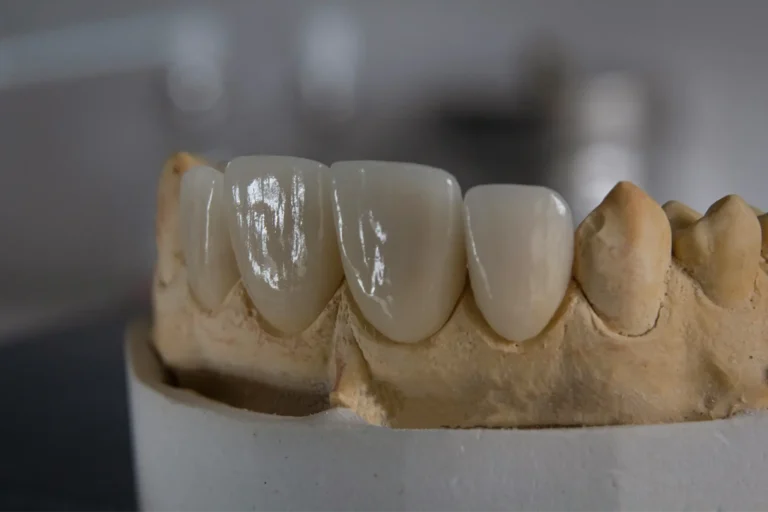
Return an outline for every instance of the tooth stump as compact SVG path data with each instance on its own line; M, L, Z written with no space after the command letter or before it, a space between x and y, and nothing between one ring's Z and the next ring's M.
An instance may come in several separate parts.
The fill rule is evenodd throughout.
M656 321L661 303L666 291L665 279L671 260L671 229L663 209L642 190L629 182L619 182L594 211L589 214L577 229L574 268L574 276L581 286L590 303L609 326L627 335L639 335L651 329Z
M291 294L246 284L242 275L222 300L218 278L232 270L231 260L190 256L205 245L185 231L215 218L215 209L196 208L221 179L202 160L180 153L169 160L160 179L157 226L158 256L153 292L154 322L151 341L177 384L237 407L278 414L305 415L333 406L349 408L371 424L401 428L578 426L703 421L768 407L768 273L757 270L768 222L736 196L725 197L701 216L681 203L658 204L631 183L619 183L574 233L567 229L567 207L553 192L535 187L491 186L470 190L464 202L455 179L444 171L419 165L378 162L343 162L327 168L315 162L283 157L248 157L227 166L223 180L248 190L237 209L229 187L231 251L247 255L248 266L237 265L237 273L260 279L277 268L301 291ZM293 258L297 230L307 236L307 259ZM208 246L225 254L226 238L219 231ZM573 244L573 264L569 281L569 238ZM330 229L339 260L325 235ZM304 271L298 261L316 261ZM336 180L326 187L322 175Z
M673 246L674 255L699 283L708 297L716 303L725 307L732 307L744 302L752 295L760 262L761 242L761 233L760 224L751 207L737 196L731 195L723 198L711 206L703 217L688 227L676 233Z

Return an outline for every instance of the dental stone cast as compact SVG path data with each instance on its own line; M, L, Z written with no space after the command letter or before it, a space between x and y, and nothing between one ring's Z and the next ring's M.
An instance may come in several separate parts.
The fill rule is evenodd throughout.
M205 220L187 219L187 188L205 197L206 186L189 187L197 173L218 179L210 170L193 172L205 162L184 153L170 159L160 179L157 227L158 259L154 292L155 319L153 341L163 361L181 385L239 407L284 414L308 414L332 404L350 408L371 423L405 428L638 424L723 418L746 409L768 407L768 281L764 258L767 221L738 197L726 196L702 216L681 203L659 205L635 185L621 181L575 231L572 274L568 274L568 207L551 191L535 187L491 186L471 189L462 205L457 182L446 172L418 165L351 161L332 166L329 186L313 174L328 172L324 166L304 160L243 158L243 170L230 175L231 163L223 180L253 190L239 201L231 243L234 251L246 251L251 269L289 268L284 242L297 234L285 209L294 188L277 176L301 177L323 191L313 202L305 196L303 208L315 211L313 236L330 228L333 242L309 252L330 269L330 278L324 281L319 263L304 289L314 307L305 309L301 293L288 300L279 290L247 285L243 274L217 308L206 308L195 289L198 272L182 245L185 229ZM275 178L274 201L255 189ZM463 286L468 261L471 288ZM262 241L274 236L277 250ZM321 206L326 195L331 214Z

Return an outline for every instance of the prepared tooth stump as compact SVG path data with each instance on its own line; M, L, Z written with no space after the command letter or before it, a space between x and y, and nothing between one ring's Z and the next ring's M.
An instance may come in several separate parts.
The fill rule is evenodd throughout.
M400 428L536 427L668 423L725 418L742 411L768 408L768 277L766 273L767 217L736 196L725 196L702 215L678 202L660 205L632 183L620 182L574 232L569 207L557 193L537 186L485 185L468 191L464 200L456 179L444 170L413 164L359 161L326 165L296 157L244 156L231 161L223 173L196 157L182 153L171 157L160 178L157 223L158 258L154 286L153 345L180 386L240 408L286 415L307 415L332 407L348 408L371 424Z

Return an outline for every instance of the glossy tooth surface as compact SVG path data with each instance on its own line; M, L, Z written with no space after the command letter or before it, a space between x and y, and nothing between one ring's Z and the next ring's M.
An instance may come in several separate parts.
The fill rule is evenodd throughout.
M234 159L228 165L225 175L225 181L228 197L230 230L240 273L245 287L255 307L266 321L284 334L293 335L309 327L325 307L340 284L343 275L335 236L329 191L328 168L321 163L301 158L274 156L248 156Z
M225 212L224 175L219 171L207 166L199 166L187 171L182 178L179 203L182 246L187 268L188 281L195 298L206 308L212 310L219 306L240 278L231 245Z
M486 185L472 188L465 197L466 241L471 285L478 307L489 324L500 336L512 341L520 341L534 337L546 327L563 299L570 280L573 257L573 222L569 206L557 193L544 187L517 185Z
M414 164L358 161L337 163L332 166L334 214L346 279L352 294L362 313L373 326L390 339L400 342L416 342L430 336L440 329L450 315L463 289L466 277L466 256L464 252L461 191L455 178L443 170Z

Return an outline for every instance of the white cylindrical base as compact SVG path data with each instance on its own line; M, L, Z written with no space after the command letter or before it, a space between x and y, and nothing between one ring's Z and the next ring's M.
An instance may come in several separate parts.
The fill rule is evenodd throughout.
M768 505L768 415L762 414L709 422L669 425L571 429L521 430L396 430L366 425L348 410L335 410L303 418L277 417L235 409L164 383L162 367L149 345L147 324L138 324L129 329L126 348L136 470L141 507L145 510L442 510L696 510L765 510Z

